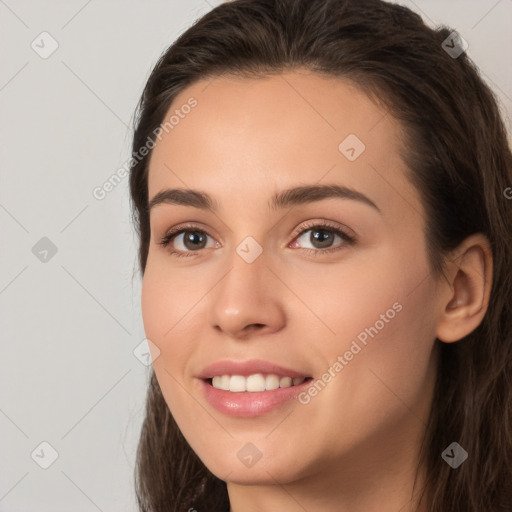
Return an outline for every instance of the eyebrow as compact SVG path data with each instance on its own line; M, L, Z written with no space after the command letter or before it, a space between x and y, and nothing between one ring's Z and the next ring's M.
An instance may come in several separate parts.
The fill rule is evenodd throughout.
M362 193L358 191L347 187L334 184L328 184L324 185L315 185L299 186L281 191L275 194L269 202L269 208L273 210L283 209L290 206L310 203L330 198L348 199L358 201L371 207L381 213L380 209L372 200ZM158 205L163 204L170 204L188 206L208 211L215 212L219 210L219 203L206 193L198 190L186 189L167 189L157 193L151 200L148 205L149 212Z

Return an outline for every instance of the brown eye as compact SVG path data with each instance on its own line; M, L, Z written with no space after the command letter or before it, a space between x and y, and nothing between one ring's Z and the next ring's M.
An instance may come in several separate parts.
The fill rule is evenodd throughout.
M187 227L179 228L172 230L163 237L159 243L161 245L168 248L170 253L177 256L193 256L201 250L207 248L206 245L207 244L209 235L203 230L193 226L189 226Z
M300 245L309 243L313 246L302 248L309 253L316 255L320 255L336 251L355 243L355 238L349 235L339 227L323 224L313 224L303 229L293 243L291 247L296 248ZM340 240L335 246L336 239ZM301 239L303 243L299 243Z
M207 235L204 232L187 230L181 232L180 235L183 234L183 245L189 250L195 250L204 248L206 244L206 239Z

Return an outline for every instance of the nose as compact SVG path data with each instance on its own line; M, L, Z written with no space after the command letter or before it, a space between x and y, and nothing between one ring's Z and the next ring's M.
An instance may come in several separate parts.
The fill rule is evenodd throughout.
M284 305L286 289L268 265L264 252L250 264L235 252L229 261L229 268L209 295L209 322L213 328L232 338L246 339L254 334L261 335L279 331L286 324L286 317Z

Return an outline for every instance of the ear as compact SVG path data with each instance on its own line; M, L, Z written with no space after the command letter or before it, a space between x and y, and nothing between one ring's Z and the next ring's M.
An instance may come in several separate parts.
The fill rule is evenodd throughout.
M451 253L446 274L447 281L440 281L439 302L440 311L436 334L437 338L444 342L454 342L461 339L476 329L483 319L488 307L492 282L493 269L492 264L492 253L488 239L482 234L478 233L470 236L456 249Z

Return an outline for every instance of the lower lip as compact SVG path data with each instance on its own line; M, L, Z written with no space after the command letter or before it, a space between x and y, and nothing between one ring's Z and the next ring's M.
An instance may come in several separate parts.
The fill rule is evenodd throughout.
M288 401L294 398L312 383L312 379L308 379L298 385L285 388L281 388L260 392L231 392L215 388L207 381L201 380L203 391L208 402L219 411L230 416L243 417L253 417L262 415L276 409Z

